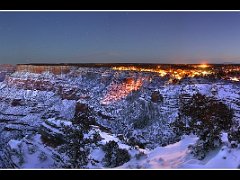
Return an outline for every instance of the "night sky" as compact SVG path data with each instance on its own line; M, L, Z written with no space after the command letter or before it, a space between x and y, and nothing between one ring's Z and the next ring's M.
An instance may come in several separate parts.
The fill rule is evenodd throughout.
M118 63L123 62L142 63L200 63L204 62L213 63L240 63L240 12L0 12L0 63L64 63L88 63L92 62L103 63Z

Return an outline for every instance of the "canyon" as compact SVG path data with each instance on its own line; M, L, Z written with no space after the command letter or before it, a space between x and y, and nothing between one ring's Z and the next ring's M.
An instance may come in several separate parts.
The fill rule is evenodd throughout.
M191 65L153 65L131 64L127 65L119 64L21 64L17 65L0 65L1 80L0 88L0 168L65 168L69 158L61 149L66 134L64 127L72 125L72 120L82 114L88 114L97 121L89 125L90 129L83 135L89 138L98 134L100 138L97 143L89 143L89 150L88 161L84 168L104 168L104 151L101 147L111 140L116 141L120 148L127 150L133 160L140 152L147 152L159 147L164 147L178 142L181 138L174 133L170 125L178 117L180 102L180 97L184 99L190 99L193 94L200 93L221 101L234 110L234 121L238 123L240 116L240 86L239 82L238 65L211 66Z

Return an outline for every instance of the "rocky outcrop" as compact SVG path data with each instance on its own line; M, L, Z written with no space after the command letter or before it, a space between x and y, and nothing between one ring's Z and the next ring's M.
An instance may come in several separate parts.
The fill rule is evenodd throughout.
M41 138L44 144L45 144L52 147L56 147L64 142L63 133L59 128L59 127L55 125L55 124L50 121L47 120L43 123L42 123L39 129L39 133L41 134Z
M23 79L8 77L6 77L6 81L7 85L11 87L13 86L19 89L37 90L45 91L49 91L53 90L53 84L48 80L41 80L27 79Z
M14 71L15 73L16 67L17 66L7 64L4 64L0 65L0 82L2 82L5 78L6 76L13 73Z

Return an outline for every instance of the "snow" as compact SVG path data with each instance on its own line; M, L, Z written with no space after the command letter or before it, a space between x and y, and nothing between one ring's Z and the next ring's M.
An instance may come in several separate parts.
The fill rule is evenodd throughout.
M91 153L89 158L92 159L93 159L100 162L102 161L105 155L104 151L100 148L95 148L97 149L94 149ZM103 166L101 163L96 165L93 165L89 163L88 166L88 168L95 168L93 169L98 168L102 168Z
M64 117L66 117L66 119L71 119L73 118L75 113L76 101L74 100L63 100L62 103L62 107L60 111L61 115Z
M15 140L13 139L8 142L9 146L11 150L15 150L15 153L11 153L11 158L18 168L25 169L33 169L46 168L50 168L54 167L54 163L55 163L52 157L53 156L53 152L55 153L53 149L49 147L43 146L40 136L40 134L36 134L35 136L31 137L30 141L27 136L25 137L21 140ZM45 158L40 158L43 157Z
M71 120L74 116L75 112L76 102L75 100L64 100L66 99L62 100L63 101L59 100L59 102L55 104L56 105L51 108L52 109L56 111L59 111L61 116L64 118L68 119L66 120Z
M212 158L212 159L208 161L206 165L203 167L201 168L217 168L215 169L222 168L220 169L227 168L237 168L240 164L240 150L238 149L231 149L225 148L221 150Z
M21 143L21 141L15 140L13 139L9 141L8 144L9 145L11 149L16 150L18 150Z
M53 159L51 158L52 154L52 151L50 151L50 148L47 148L43 146L39 134L38 134L34 136L33 139L32 145L35 146L36 150L37 151L33 153L29 153L28 147L29 149L29 142L28 144L26 140L23 141L22 146L22 150L24 153L24 162L21 167L22 168L50 168L54 163ZM41 153L46 155L46 159L44 160L40 160Z
M224 142L227 143L228 141L228 134L226 133L222 133L221 139L223 143Z
M100 142L102 142L102 144L106 144L107 142L112 141L118 142L119 148L124 149L130 149L130 146L127 145L122 143L115 135L112 135L108 133L101 131L99 131L100 136L104 139Z
M2 89L6 87L6 84L2 82L0 82L0 89Z
M184 139L174 144L169 145L165 147L158 147L153 150L148 152L147 154L147 158L138 160L134 159L133 159L127 163L126 163L122 166L119 168L143 168L158 169L175 168L179 167L182 163L189 159L188 158L189 154L188 146L191 144L195 143L197 139L195 136L191 137L187 135Z
M119 139L114 131L107 133L99 130L100 135L103 139L99 143L103 145L110 141L116 141L120 148L128 150L132 158L129 162L118 168L149 168L153 169L178 168L200 169L211 168L237 168L240 164L240 151L239 147L234 149L227 147L228 140L227 133L222 133L223 146L208 153L205 159L200 161L194 157L189 151L188 146L195 143L198 137L193 136L186 136L179 142L163 147L158 146L159 141L153 140L158 136L171 135L167 128L165 131L163 124L167 125L177 118L178 112L179 94L184 93L189 94L190 96L198 92L215 98L220 100L234 109L236 118L240 119L240 110L239 106L240 94L240 88L239 84L233 84L225 82L221 82L213 83L205 81L206 83L167 85L168 86L153 85L152 89L157 89L163 96L163 102L158 106L161 116L159 124L153 123L148 129L140 130L136 130L136 135L142 135L147 141L155 143L154 149L151 150L147 149L132 148ZM76 103L80 102L88 104L96 112L100 111L103 114L114 118L110 120L98 118L97 122L111 128L111 121L113 125L115 120L124 115L124 111L130 104L124 98L117 102L115 102L109 106L100 106L100 98L104 96L107 90L108 85L102 84L97 80L86 80L84 73L90 72L97 73L102 76L102 72L95 69L87 68L79 68L78 72L80 72L77 77L71 77L67 75L58 76L48 72L39 74L24 72L17 72L11 75L11 79L18 80L27 79L47 81L55 85L61 85L67 91L74 87L78 88L80 96L89 96L89 99L69 100L63 99L54 91L45 91L24 89L8 86L7 82L0 82L0 92L2 100L0 103L0 120L5 123L3 127L16 129L21 128L27 131L32 128L36 130L41 124L52 133L63 133L58 130L62 123L66 125L71 125L70 119L74 117ZM21 149L25 162L18 167L23 168L49 168L55 163L51 157L54 150L41 142L40 135L35 135L31 142L36 146L37 152L28 154L28 145L27 140L19 136L15 139L11 139L8 143L10 149L18 151ZM101 161L105 155L100 146L92 150L90 154L90 159ZM43 122L43 116L49 111L56 111L56 117L47 119L49 124ZM11 107L11 99L21 99L26 105ZM151 99L146 87L141 95L142 101ZM47 160L43 162L39 161L39 156L42 151L46 154ZM138 160L134 157L140 150L147 155L142 157ZM100 161L97 165L89 164L88 168L104 168ZM0 132L8 137L16 132ZM90 137L90 132L83 137ZM126 131L128 131L128 124L126 124ZM134 115L139 113L140 109ZM124 121L128 121L127 117ZM17 160L17 157L13 158Z
M73 125L72 124L72 122L71 121L61 120L57 120L54 118L48 118L50 119L46 120L52 124L56 125L58 127L62 127L62 125L69 126Z
M119 140L115 137L111 135L108 133L100 131L99 133L102 138L103 138L102 142L105 144L110 141L114 141L118 142Z
M134 169L144 168L153 169L211 169L234 169L239 167L240 163L240 148L231 149L225 146L212 152L208 153L207 157L203 160L199 160L194 157L193 156L188 149L188 146L195 143L198 138L192 135L190 136L186 136L180 141L176 143L169 145L165 147L158 147L151 151L146 152L147 156L139 160L133 159L118 168L123 169L133 168ZM223 134L223 139L227 140L226 139L226 134Z
M49 125L45 123L42 123L42 126L49 130L54 134L63 134L63 132L62 132L56 128Z

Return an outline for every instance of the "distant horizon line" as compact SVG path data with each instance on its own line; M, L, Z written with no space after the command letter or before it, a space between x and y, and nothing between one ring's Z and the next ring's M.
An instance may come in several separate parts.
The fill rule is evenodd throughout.
M124 63L126 62L116 63L117 62L111 63L96 63L93 62L89 63L23 63L9 64L5 64L6 65L109 65L113 64L118 65L125 65L123 64L132 65L139 65L143 64L150 65L199 65L203 64L214 65L240 65L240 63L227 62L221 63L150 63L144 62L138 63L134 62L130 62ZM5 65L3 64L1 64L1 65Z

